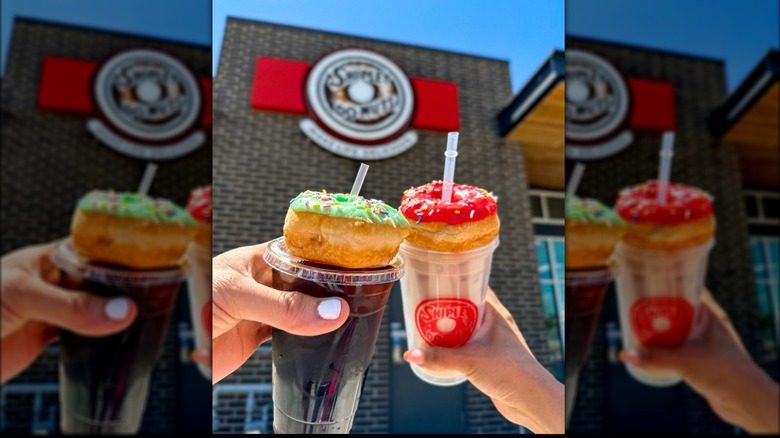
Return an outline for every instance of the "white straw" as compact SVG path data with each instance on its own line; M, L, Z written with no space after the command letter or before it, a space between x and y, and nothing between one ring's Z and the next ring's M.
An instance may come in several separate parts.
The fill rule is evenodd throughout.
M575 195L577 191L586 167L584 164L577 162L573 170L566 188L566 195L571 196Z
M459 133L457 132L448 132L447 150L445 152L445 164L443 180L442 195L442 202L451 202L452 190L453 185L456 160L458 154L457 149Z
M367 172L369 167L366 163L361 163L361 165L351 190L349 200L352 201L356 199L361 189Z
M665 131L662 136L662 148L660 152L658 183L657 202L663 205L666 201L667 195L667 187L670 180L670 175L672 162L672 158L674 154L674 143L675 131Z
M145 170L138 188L138 193L144 195L148 194L157 170L157 164L152 162L148 162L146 166Z

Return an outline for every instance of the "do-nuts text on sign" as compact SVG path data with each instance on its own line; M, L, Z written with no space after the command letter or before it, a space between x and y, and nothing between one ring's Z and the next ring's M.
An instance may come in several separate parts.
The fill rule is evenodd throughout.
M418 136L414 128L441 131L454 131L459 129L457 85L453 83L421 78L409 78L400 66L382 54L369 50L348 47L325 55L312 65L304 62L258 56L250 102L252 108L309 115L299 122L300 130L313 142L334 154L358 160L377 160L399 155L416 144Z

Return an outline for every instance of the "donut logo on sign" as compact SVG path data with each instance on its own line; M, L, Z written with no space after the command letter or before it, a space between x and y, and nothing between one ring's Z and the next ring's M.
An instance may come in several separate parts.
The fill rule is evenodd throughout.
M692 327L694 316L694 307L686 300L682 298L667 296L644 298L637 300L630 308L630 321L636 337L643 346L658 348L675 348L680 346L687 338Z
M305 84L305 98L307 107L314 120L305 119L300 122L301 129L312 141L336 154L357 159L381 159L400 154L414 145L417 140L417 132L407 129L411 126L415 103L414 89L409 79L400 67L380 53L362 49L345 49L328 54L319 60L309 71Z
M136 49L122 52L110 58L99 67L93 82L93 97L100 119L90 119L88 126L89 130L111 148L136 158L150 160L161 160L175 158L191 152L202 144L206 136L200 131L193 131L201 116L203 98L197 77L182 63L166 53L148 49Z
M457 347L466 343L471 337L476 327L478 319L478 308L471 300L456 298L444 298L440 299L428 299L421 302L415 310L415 320L419 334L428 345L446 347Z
M629 89L621 74L608 62L594 54L573 49L565 51L566 68L565 112L566 122L566 157L572 159L583 160L604 158L619 152L628 146L633 140L632 132L622 129L626 125L630 109Z

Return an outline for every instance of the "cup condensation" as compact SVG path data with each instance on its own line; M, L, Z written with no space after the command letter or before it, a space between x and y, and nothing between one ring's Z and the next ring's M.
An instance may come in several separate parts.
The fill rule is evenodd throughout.
M440 252L423 248L406 242L402 243L399 252L406 265L406 274L401 280L404 315L409 350L427 345L454 348L465 344L473 335L482 322L484 303L489 281L493 254L499 243L497 238L486 245L459 253ZM466 381L465 375L455 372L432 372L411 364L412 371L423 381L440 386L453 386Z
M125 296L133 300L138 308L138 316L128 328L118 333L102 337L84 336L65 330L60 330L60 419L62 432L70 434L133 434L139 431L148 396L153 371L161 353L170 317L179 289L186 276L186 265L150 270L138 270L98 264L76 254L72 247L71 239L59 243L51 258L60 270L60 285L66 289L79 290L107 297Z
M197 244L193 242L188 246L187 253L190 274L187 280L191 318L196 349L211 351L212 346L211 333L207 333L203 324L204 307L210 303L212 298L212 254L211 247ZM202 363L197 364L202 375L211 381L211 369Z
M698 315L700 296L707 270L709 252L714 245L714 238L704 244L675 252L650 250L621 243L616 246L615 257L618 267L616 278L623 345L624 349L643 347L672 349L681 346L689 337ZM627 364L627 370L636 380L651 386L665 387L679 383L682 379L680 375L671 371L648 372Z
M394 282L404 275L404 261L398 256L388 266L375 269L347 269L316 264L289 254L283 237L269 243L264 258L272 268L272 286L279 290L300 292L317 298L340 297L347 301L351 313L344 324L334 331L318 336L298 336L274 328L272 336L273 362L272 377L275 433L345 434L350 432L367 372L371 362L385 307Z
M566 270L565 279L565 346L565 380L566 394L565 405L567 426L575 403L579 377L580 372L586 361L595 331L605 294L613 278L613 273L611 269L604 267L590 269Z

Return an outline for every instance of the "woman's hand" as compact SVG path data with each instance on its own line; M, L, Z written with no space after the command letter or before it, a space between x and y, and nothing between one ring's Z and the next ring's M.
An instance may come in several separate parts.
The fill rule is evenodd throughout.
M252 355L259 345L271 337L272 327L298 335L312 336L327 333L340 327L346 320L349 314L348 304L341 298L314 298L302 293L276 290L271 287L272 268L262 259L268 243L237 248L213 258L213 323L212 330L213 342L212 377L214 384L237 369Z
M2 346L2 362L0 381L5 382L28 367L40 354L48 344L58 338L60 327L86 336L105 336L126 329L137 315L137 306L131 299L124 297L106 298L80 291L67 290L56 286L59 282L59 271L50 258L58 241L47 244L27 247L2 256L2 322L1 326Z
M508 310L501 304L493 291L489 288L486 298L483 323L470 341L460 348L431 347L417 348L407 352L404 356L408 362L433 371L456 371L464 374L473 385L490 397L497 409L508 420L526 427L535 433L564 433L565 424L564 401L564 385L559 382L535 359Z
M751 433L779 433L780 395L777 384L751 359L739 338L728 316L708 291L704 289L701 299L700 315L690 339L681 348L671 349L642 348L622 352L620 356L623 361L643 370L650 371L671 370L680 374L687 384L706 399L715 413L726 422L736 425Z

